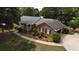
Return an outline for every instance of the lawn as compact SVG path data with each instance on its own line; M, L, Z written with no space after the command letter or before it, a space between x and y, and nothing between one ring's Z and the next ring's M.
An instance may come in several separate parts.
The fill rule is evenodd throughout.
M10 32L11 33L7 32L5 33L0 33L0 51L65 51L64 47L54 46L50 46L37 43L29 41L19 37L14 34Z
M42 44L36 43L37 47L36 50L39 51L66 51L64 47L62 46L51 46Z

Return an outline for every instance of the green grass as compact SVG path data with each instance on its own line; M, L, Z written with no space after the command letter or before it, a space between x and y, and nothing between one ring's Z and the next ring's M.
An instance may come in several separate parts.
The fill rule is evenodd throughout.
M64 47L56 46L51 46L37 43L29 41L19 37L12 33L0 33L0 40L1 40L2 37L2 41L0 41L0 46L0 51L65 51ZM4 38L3 39L3 37L4 37Z
M40 50L41 51L66 51L64 47L62 46L51 46L42 44L36 43L35 43L38 48L35 49L38 51Z

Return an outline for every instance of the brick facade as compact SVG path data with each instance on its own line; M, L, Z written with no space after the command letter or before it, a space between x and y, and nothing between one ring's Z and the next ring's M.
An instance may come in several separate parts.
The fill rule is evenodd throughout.
M54 31L48 24L44 23L41 24L37 26L38 31L39 31L47 35L52 36L52 35Z

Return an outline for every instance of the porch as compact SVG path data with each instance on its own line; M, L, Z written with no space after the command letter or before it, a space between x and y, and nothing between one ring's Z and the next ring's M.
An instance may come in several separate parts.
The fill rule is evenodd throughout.
M34 24L30 24L20 23L21 28L27 32L28 32L28 33L32 31L32 29L36 27L36 25Z

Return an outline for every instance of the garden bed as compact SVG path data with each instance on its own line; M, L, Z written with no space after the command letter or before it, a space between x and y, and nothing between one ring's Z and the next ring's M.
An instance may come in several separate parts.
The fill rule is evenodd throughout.
M24 32L19 33L21 34L28 37L33 38L37 40L47 41L45 42L49 41L47 42L52 42L52 38L50 36L46 36L46 37L47 38L43 37L41 39L36 36L35 38L32 34L33 33L29 33L25 32L23 33Z

